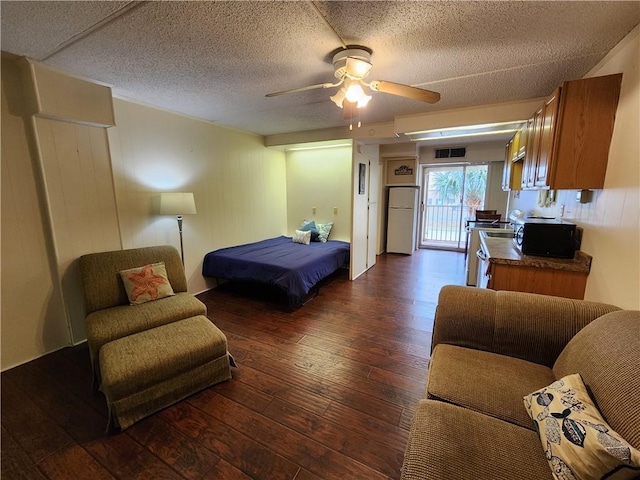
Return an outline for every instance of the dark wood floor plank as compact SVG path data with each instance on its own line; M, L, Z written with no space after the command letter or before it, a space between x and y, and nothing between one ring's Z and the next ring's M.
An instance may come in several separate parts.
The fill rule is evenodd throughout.
M92 374L87 343L57 351L2 373L2 479L26 479L87 478L205 480L327 480L331 479L396 480L417 402L424 394L437 296L442 285L465 283L463 255L451 252L419 250L412 255L381 255L377 265L352 282L342 270L323 283L318 296L299 309L291 311L281 297L266 289L222 287L197 295L208 307L208 316L227 336L229 349L239 365L230 380L204 390L137 423L122 433L105 435L107 411L104 395L91 389Z
M279 398L288 402L306 409L318 414L322 414L331 402L329 399L303 388L299 388L289 383L267 373L256 370L245 364L241 368L234 372L234 379L241 383L244 383L274 398Z
M405 448L408 436L407 431L399 427L380 420L369 414L355 410L337 402L331 402L322 416L353 431L372 438L378 442L387 445L392 448L401 449Z
M311 473L304 469L300 469L300 470L294 480L323 480L319 477Z
M131 437L186 478L190 480L197 480L202 478L220 459L216 454L210 451L197 441L174 428L156 415L147 418L129 428L127 432Z
M358 391L371 397L402 407L413 405L424 396L415 392L410 392L388 385L373 381L358 374L354 374L352 370L348 366L336 365L329 369L321 365L315 365L309 369L309 373L316 375L334 382L338 384Z
M253 432L241 432L231 427L218 418L192 406L187 402L182 402L162 411L159 415L186 434L197 440L208 449L251 477L257 479L289 480L294 477L299 467L275 451L250 437L254 437ZM245 408L219 395L214 395L208 405L220 399L232 403L240 408Z
M369 365L398 373L419 380L425 376L425 369L408 366L413 362L408 355L404 360L398 354L393 358L381 355L362 348L355 348L350 346L342 345L333 341L318 337L314 335L307 335L298 342L300 343L327 352L331 353L336 356L342 357L359 362L365 363Z
M36 464L48 456L74 443L72 438L49 418L46 411L39 408L30 397L23 392L13 383L3 375L2 380L2 425L13 438L24 450Z
M399 423L400 427L408 431L410 430L411 426L416 410L417 405L412 407L408 407L403 410Z
M378 418L396 425L402 412L402 407L371 396L349 387L327 379L317 375L296 371L294 367L289 365L283 365L270 359L266 359L252 353L245 358L245 363L257 370L274 375L286 382L331 400L339 402L363 412L370 412Z
M125 432L109 436L87 443L84 447L92 456L116 478L121 479L151 480L156 479L176 480L183 478L148 450L142 447Z
M6 480L42 480L46 478L27 454L15 441L11 435L2 426L0 442L1 446L0 469L0 477Z
M66 480L73 478L83 478L95 480L109 480L115 478L102 466L84 449L78 445L73 445L44 459L39 464L40 469L44 472L49 479ZM81 476L77 472L82 472Z
M421 398L424 396L426 383L426 373L420 381L413 378L395 373L378 367L372 367L369 375L369 379L380 383L400 389L407 392L411 392L417 395Z
M264 415L280 424L285 425L299 433L311 438L329 448L352 458L374 469L387 475L398 476L404 451L405 444L397 448L390 447L386 448L371 435L363 435L332 421L325 417L321 417L280 400L275 399L264 412Z
M224 460L220 460L206 473L202 480L252 480L252 478L243 472Z
M381 474L349 457L337 452L286 427L221 396L216 396L206 407L206 412L213 417L239 431L253 436L261 443L309 471L328 480L361 479L366 478L372 480L384 478Z
M40 409L48 415L50 419L66 431L76 442L81 443L104 437L108 418L99 412L105 402L103 395L98 392L93 392L89 398L90 406L74 394L78 391L61 384L44 373L37 362L32 362L21 367L19 375L13 375L13 371L7 372L7 378L12 379L19 388L26 393ZM82 392L81 397L87 398Z

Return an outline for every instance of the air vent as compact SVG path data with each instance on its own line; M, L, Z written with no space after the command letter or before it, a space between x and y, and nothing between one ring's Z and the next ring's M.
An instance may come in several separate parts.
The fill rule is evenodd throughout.
M466 150L465 146L460 148L451 148L435 149L435 159L452 158L464 158L466 155Z

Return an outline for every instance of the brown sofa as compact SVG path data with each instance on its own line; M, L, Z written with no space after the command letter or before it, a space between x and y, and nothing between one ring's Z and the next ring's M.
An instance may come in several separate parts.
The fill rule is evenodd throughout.
M431 357L425 399L419 402L412 426L402 470L402 480L447 479L553 479L540 439L524 406L523 397L569 374L579 373L599 411L612 428L636 449L640 449L640 312L622 310L610 305L541 295L446 285L441 291L435 319Z

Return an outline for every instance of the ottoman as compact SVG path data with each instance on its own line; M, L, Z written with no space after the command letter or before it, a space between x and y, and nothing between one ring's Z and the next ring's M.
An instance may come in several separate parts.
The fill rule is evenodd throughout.
M198 315L115 340L102 346L99 355L102 377L101 389L105 395L109 409L109 422L107 427L124 430L139 420L210 386L231 378L230 363L226 337L206 316Z

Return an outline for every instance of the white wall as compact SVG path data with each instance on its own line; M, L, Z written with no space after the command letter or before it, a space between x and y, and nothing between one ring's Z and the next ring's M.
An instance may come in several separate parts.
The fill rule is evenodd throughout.
M526 212L533 210L537 213L550 216L560 216L560 205L565 205L564 218L584 227L582 250L594 257L586 288L585 299L609 303L628 309L640 309L640 143L638 135L640 128L640 77L639 70L640 48L640 26L623 39L586 77L600 76L622 72L623 76L620 99L617 111L610 151L604 189L593 191L593 201L587 204L576 203L576 190L557 191L557 204L546 209L537 206L537 192L511 192L510 208L518 208Z
M286 170L287 214L288 220L287 235L291 236L300 225L303 220L314 220L320 223L334 222L329 238L349 242L351 234L351 192L352 146L345 146L294 151L286 151ZM337 213L333 212L337 207Z
M189 292L197 293L213 286L215 282L201 275L203 258L206 253L219 248L246 243L286 234L287 224L285 156L283 152L263 147L262 137L130 102L114 99L117 126L108 130L117 203L124 249L153 245L170 244L179 249L179 235L175 216L159 216L154 208L154 203L160 192L194 192L197 214L184 216L183 229L185 263Z

